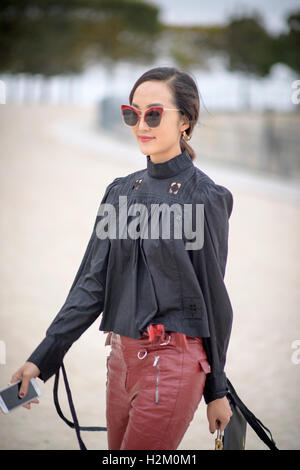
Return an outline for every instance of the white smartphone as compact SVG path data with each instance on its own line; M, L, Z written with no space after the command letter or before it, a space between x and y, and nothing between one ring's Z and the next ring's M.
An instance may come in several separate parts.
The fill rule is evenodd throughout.
M19 396L19 392L21 384L21 380L9 386L0 390L0 406L2 410L5 414L9 413L16 408L20 406L25 404L41 395L41 392L35 380L31 379L28 386L28 391L25 397L21 398Z

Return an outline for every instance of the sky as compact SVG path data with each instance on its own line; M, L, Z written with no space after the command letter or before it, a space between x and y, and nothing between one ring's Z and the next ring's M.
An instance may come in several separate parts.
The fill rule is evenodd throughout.
M270 32L276 34L286 29L285 24L285 18L286 14L300 8L300 0L204 0L148 0L149 2L158 6L161 8L160 20L166 23L173 24L197 25L222 24L226 23L227 18L233 13L251 13L255 10L259 11L262 15L266 29Z

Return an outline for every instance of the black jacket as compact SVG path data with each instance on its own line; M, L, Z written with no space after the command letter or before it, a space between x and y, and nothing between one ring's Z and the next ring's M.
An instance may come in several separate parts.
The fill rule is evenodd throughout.
M90 239L81 263L65 302L49 327L44 339L27 360L36 364L41 372L39 378L46 381L58 370L68 349L95 320L103 312L99 329L139 339L149 324L164 324L167 330L180 332L190 336L201 336L211 368L211 373L207 374L204 397L206 403L226 395L228 390L224 368L232 324L232 308L224 281L228 247L229 221L233 205L232 193L223 186L215 184L213 180L194 165L188 153L185 151L164 163L153 163L147 154L147 168L115 179L107 187L98 211ZM189 230L197 231L193 241L185 228L192 219ZM162 231L169 228L169 234ZM155 229L160 231L154 235Z

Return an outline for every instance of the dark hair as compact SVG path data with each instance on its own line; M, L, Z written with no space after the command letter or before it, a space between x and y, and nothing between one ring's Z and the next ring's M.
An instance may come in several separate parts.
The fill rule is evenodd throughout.
M186 134L191 137L194 128L198 120L200 107L200 103L198 89L196 84L192 77L186 72L181 71L174 67L155 67L145 72L135 83L129 95L129 103L132 104L133 96L136 89L141 83L152 80L160 80L165 82L170 88L173 94L174 100L174 104L180 111L180 113L188 118L190 126L186 131ZM182 152L185 148L193 161L196 157L195 152L181 135L180 144L181 150Z

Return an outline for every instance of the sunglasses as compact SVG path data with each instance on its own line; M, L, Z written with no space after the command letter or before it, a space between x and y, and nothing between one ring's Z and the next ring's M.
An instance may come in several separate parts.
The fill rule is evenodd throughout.
M161 121L162 115L165 110L172 110L181 111L176 108L167 108L160 106L154 106L146 110L144 114L144 120L149 127L153 128L158 127ZM122 113L123 121L125 125L132 127L136 126L139 122L141 118L141 113L137 109L132 106L126 105L121 105L121 109Z

